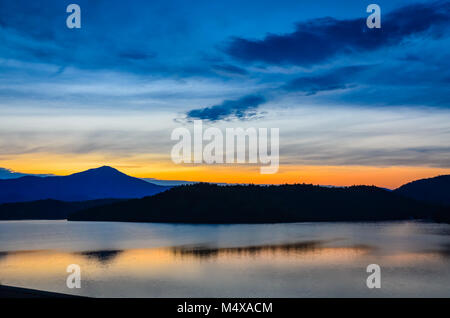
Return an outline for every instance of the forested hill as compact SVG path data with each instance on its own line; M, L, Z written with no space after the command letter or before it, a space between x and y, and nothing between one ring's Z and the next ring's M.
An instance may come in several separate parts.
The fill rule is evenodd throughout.
M51 220L66 219L68 215L77 211L101 205L109 204L121 201L121 199L104 199L75 202L67 202L49 199L45 200L41 200L29 202L5 203L0 205L0 220L25 220L29 219L36 220Z
M421 201L436 204L450 206L450 175L442 175L436 177L424 179L417 180L406 184L395 190L399 194Z
M338 188L333 188L309 185L289 185L271 186L243 185L223 186L211 184L196 184L176 187L151 197L130 200L113 204L96 207L77 212L69 216L69 220L152 222L189 223L265 223L288 222L321 221L371 221L417 219L430 219L438 214L447 213L444 208L417 201L400 195L394 192L371 186L358 186Z

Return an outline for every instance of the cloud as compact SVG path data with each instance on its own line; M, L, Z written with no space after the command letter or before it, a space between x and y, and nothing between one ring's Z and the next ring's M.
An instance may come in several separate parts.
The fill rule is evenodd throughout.
M313 95L319 92L340 89L345 89L351 86L356 76L372 66L360 65L351 66L341 67L335 70L329 71L325 73L312 76L305 76L294 79L282 87L289 91L303 92L307 95Z
M145 60L149 59L154 58L158 55L157 54L152 52L148 53L147 52L131 51L126 51L128 52L123 52L119 54L120 57L125 59L132 60Z
M198 109L194 109L187 112L187 118L191 120L198 119L212 121L224 120L232 118L244 119L248 119L257 115L256 109L260 105L266 102L266 100L263 96L257 95L248 95L236 100L225 100L220 104L209 107L202 108Z
M335 165L344 166L348 165L359 166L422 166L446 168L450 168L450 147L437 147L433 146L411 147L385 148L381 147L373 149L367 148L337 147L331 147L315 146L311 145L310 147L304 147L300 150L287 147L282 147L279 152L285 154L281 161L282 164L296 164L313 165L319 163L322 165Z
M306 22L298 23L295 32L281 35L269 34L262 40L251 40L239 37L233 38L224 50L227 54L243 62L261 62L269 64L280 64L306 66L323 63L340 54L351 54L352 52L371 51L387 46L397 44L408 37L432 30L434 26L450 26L450 2L439 2L409 5L382 16L382 27L378 29L369 29L366 25L366 17L357 19L339 20L330 17L311 20ZM436 29L431 35L439 37L441 30Z
M248 73L246 70L236 66L227 64L222 64L220 65L214 65L212 66L213 70L219 74L221 74L229 76L240 76L247 75Z

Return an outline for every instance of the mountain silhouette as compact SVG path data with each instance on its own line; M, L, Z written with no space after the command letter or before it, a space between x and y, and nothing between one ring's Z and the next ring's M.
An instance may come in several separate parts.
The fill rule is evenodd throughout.
M223 186L212 184L195 184L175 187L169 190L151 197L129 200L117 203L99 206L76 212L68 216L68 220L146 222L199 223L219 224L224 223L267 223L290 222L334 221L373 221L419 219L432 219L435 215L448 213L448 209L417 201L387 190L371 186L360 186L333 188L301 184L274 186L241 185Z
M103 166L103 167L92 169L67 176L51 176L45 177L29 176L13 179L0 180L0 203L19 202L23 202L50 199L62 201L82 201L102 199L120 199L139 198L152 195L169 189L171 187L156 185L137 178L129 176L111 167Z
M399 194L424 202L441 205L450 206L450 175L443 175L435 177L426 179L422 179L411 182L404 185L393 191Z

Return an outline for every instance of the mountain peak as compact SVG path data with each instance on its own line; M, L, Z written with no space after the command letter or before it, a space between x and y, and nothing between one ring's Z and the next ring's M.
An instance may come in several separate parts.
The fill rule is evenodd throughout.
M117 172L121 172L116 169L110 166L107 166L105 165L97 168L89 169L91 170L102 171Z
M18 202L31 201L43 199L53 199L63 201L80 201L100 199L123 199L140 198L145 196L149 196L167 189L168 187L158 186L137 178L129 176L109 166L102 166L100 167L91 169L66 176L61 176L44 178L34 177L23 177L18 179L4 180L0 183L0 203L9 202Z
M114 168L109 166L100 166L102 167L94 168L73 174L72 175L72 176L76 175L80 175L87 176L87 175L99 177L100 176L114 176L121 175L125 176L127 175Z

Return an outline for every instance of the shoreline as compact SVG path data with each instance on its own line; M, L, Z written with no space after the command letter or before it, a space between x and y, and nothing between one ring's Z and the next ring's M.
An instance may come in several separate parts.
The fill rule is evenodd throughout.
M0 298L85 298L81 296L60 293L44 291L40 290L17 287L12 286L0 285Z

